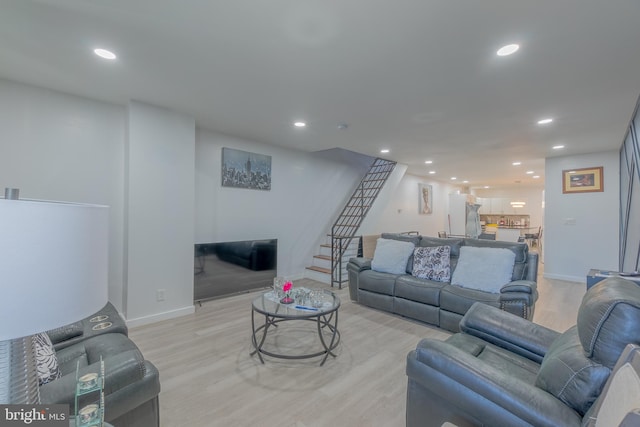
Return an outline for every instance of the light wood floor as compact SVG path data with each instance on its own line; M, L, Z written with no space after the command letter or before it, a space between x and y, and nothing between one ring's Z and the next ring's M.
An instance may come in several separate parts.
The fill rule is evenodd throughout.
M335 290L343 302L339 312L339 329L342 335L336 358L330 357L322 368L318 359L290 361L266 357L266 363L262 365L257 356L250 357L251 302L259 293L254 292L206 302L192 315L135 328L130 331L131 338L138 344L144 355L159 368L162 390L160 397L161 425L165 427L202 426L404 426L406 389L405 356L424 337L443 339L450 335L445 331L353 303L349 300L348 289ZM577 308L585 291L585 283L539 279L540 296L533 321L562 332L575 323ZM289 322L290 328L278 328L276 345L287 346L285 338L297 340L303 345L311 344L304 337L314 337L314 330L303 330L307 325L313 327L312 322ZM306 279L295 283L296 286L329 287Z

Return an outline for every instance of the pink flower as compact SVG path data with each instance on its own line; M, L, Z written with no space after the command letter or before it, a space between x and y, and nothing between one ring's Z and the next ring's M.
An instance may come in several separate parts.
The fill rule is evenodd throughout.
M283 288L283 292L287 293L288 292L290 291L292 287L292 283L289 281L288 281L284 283Z

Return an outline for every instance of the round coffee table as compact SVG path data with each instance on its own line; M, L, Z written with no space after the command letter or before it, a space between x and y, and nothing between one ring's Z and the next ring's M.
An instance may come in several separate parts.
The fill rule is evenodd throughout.
M253 300L251 317L252 329L252 342L254 349L250 354L252 356L257 353L261 362L264 364L263 354L276 358L291 359L303 359L323 356L320 366L324 364L329 355L336 357L333 351L340 342L340 334L338 330L338 310L340 306L340 299L332 292L324 290L322 296L322 307L315 307L280 303L278 297L272 292L268 292ZM280 322L299 320L315 322L322 349L316 352L295 355L275 353L264 349L263 346L270 330L277 327ZM255 313L257 313L264 316L264 323L256 326Z

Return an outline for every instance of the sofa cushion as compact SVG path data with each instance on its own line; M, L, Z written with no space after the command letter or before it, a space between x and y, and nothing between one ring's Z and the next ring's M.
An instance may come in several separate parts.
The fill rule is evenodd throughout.
M460 256L451 280L452 284L493 293L499 293L502 287L511 281L515 259L515 255L512 251L502 248L488 248L480 247L464 246L460 248Z
M380 272L372 270L365 270L360 273L359 280L359 289L386 295L394 296L394 286L396 278L400 276L389 273Z
M451 274L450 265L450 246L438 246L436 247L416 247L414 250L413 268L412 275L419 278L432 280L440 282L449 282Z
M440 295L440 309L455 313L463 316L475 302L479 302L499 308L501 308L500 294L486 292L454 285L450 285L442 288Z
M55 351L54 350L53 345L49 337L46 333L40 333L33 336L33 339L35 347L37 372L40 386L61 377L61 373Z
M587 357L612 369L627 343L640 344L640 304L640 286L628 280L617 277L611 277L600 282L591 288L585 295L578 311L577 326L581 344Z
M435 281L433 281L426 279L421 279L408 275L404 275L397 278L395 284L395 295L397 298L401 298L422 303L436 307L440 306L440 291L449 284Z
M450 257L458 257L460 249L464 241L463 239L459 238L443 238L427 237L423 237L420 241L417 246L422 247L430 247L449 246L450 250Z
M494 345L474 336L462 333L456 333L445 340L446 343L461 350L466 353L471 355L484 362L488 365L497 368L513 377L523 381L528 384L534 384L540 365L529 359L507 350ZM420 348L422 341L416 346Z
M610 369L586 357L581 346L576 325L565 332L552 343L542 362L535 384L538 387L550 393L578 412L583 416L600 394L610 373Z
M409 258L413 253L415 244L411 242L407 242L389 239L379 238L377 241L374 257L371 264L372 270L394 274L405 274L407 271L407 265Z

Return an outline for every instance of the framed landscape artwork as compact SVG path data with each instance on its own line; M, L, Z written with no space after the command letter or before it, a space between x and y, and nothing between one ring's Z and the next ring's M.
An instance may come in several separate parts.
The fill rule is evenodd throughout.
M433 206L432 193L432 186L430 185L418 183L419 189L419 214L431 214Z
M574 169L562 171L563 189L563 193L603 192L603 167L592 167L590 168Z
M271 188L271 156L248 152L224 147L222 151L222 187L230 187L263 190L269 191Z

